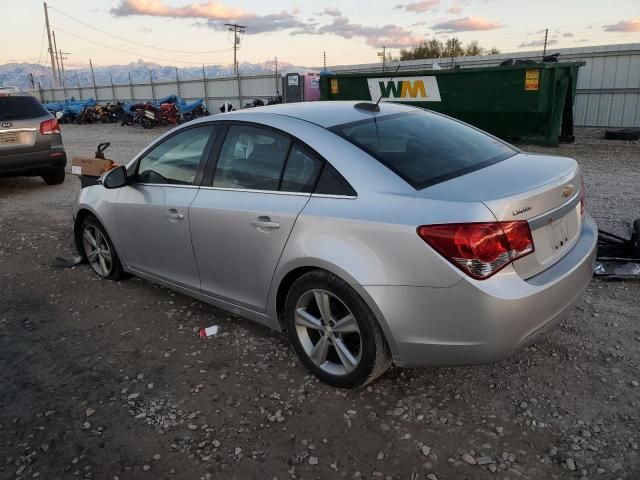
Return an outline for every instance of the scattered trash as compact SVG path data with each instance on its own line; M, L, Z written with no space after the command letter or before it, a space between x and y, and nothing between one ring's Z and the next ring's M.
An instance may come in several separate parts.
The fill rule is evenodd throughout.
M212 325L214 326L200 328L199 333L199 337L204 338L208 338L217 334L220 328L216 325Z
M83 262L83 257L79 255L70 260L60 257L56 257L54 261L55 262L50 265L55 268L71 268L78 265Z

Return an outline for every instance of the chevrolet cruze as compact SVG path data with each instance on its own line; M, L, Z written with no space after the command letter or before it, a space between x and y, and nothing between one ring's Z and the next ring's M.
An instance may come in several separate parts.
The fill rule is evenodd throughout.
M208 117L171 129L127 164L104 174L100 184L81 189L75 203L75 240L80 252L98 276L116 280L128 272L286 333L304 365L326 383L339 387L364 385L383 373L392 362L400 366L455 365L483 363L504 359L564 318L590 282L597 241L597 227L585 210L584 187L577 162L569 158L527 153L470 126L436 113L392 103L318 102L272 106Z

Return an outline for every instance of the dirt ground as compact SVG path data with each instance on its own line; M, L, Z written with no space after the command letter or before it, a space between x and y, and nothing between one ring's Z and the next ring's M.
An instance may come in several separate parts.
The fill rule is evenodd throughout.
M640 282L593 281L582 303L563 324L535 345L498 364L472 367L404 370L394 367L371 387L342 392L319 383L302 368L283 335L134 277L118 283L98 279L87 266L56 268L56 257L73 258L71 203L80 181L70 175L62 186L48 187L38 178L0 179L0 479L26 478L163 479L469 479L640 478ZM622 232L621 222L640 216L640 144L599 140L601 130L580 130L577 143L555 149L531 148L538 151L575 157L583 167L589 208L601 227ZM114 159L126 160L162 132L110 125L80 126L65 125L62 133L69 155L90 154L100 140L115 142L109 152ZM220 325L220 335L204 341L195 332L198 326Z

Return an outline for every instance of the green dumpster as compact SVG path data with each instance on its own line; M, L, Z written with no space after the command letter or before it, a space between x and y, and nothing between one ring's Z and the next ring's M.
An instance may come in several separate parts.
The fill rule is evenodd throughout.
M578 71L585 62L557 62L494 67L460 68L440 70L404 71L395 73L391 71L370 73L329 73L321 77L321 100L375 100L401 102L443 113L466 122L506 140L552 146L558 145L559 141L573 141L573 110Z

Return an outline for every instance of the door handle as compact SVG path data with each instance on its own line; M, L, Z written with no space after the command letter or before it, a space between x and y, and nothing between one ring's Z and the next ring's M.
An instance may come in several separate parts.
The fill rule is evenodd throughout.
M184 219L184 215L180 213L178 213L176 209L169 209L165 214L166 218L173 222L179 221Z
M251 222L251 225L259 229L264 229L268 230L272 229L276 229L280 227L279 223L271 221L270 217L266 216L261 216L256 220Z

